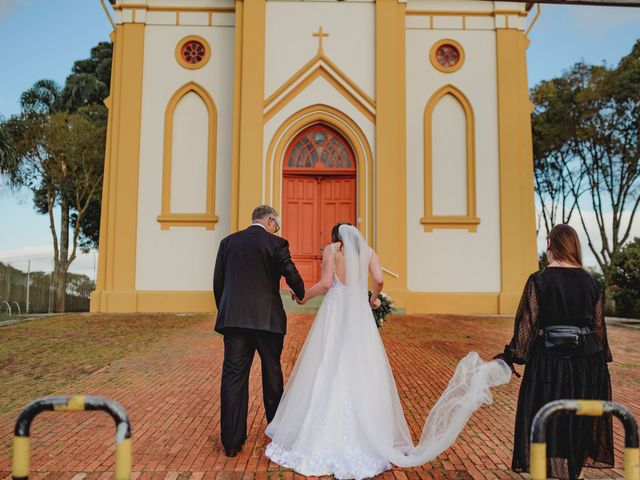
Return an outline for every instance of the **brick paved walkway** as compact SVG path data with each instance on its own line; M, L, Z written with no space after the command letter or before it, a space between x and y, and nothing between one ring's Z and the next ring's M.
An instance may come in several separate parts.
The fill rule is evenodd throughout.
M241 454L232 460L224 456L219 439L219 402L218 393L222 355L222 338L211 333L213 319L205 323L187 327L141 353L118 361L73 385L73 391L51 393L66 394L81 393L101 395L119 400L128 411L132 421L134 457L133 479L193 480L197 479L294 478L294 474L271 463L262 454L267 442L261 396L259 360L255 361L252 371L248 442ZM504 318L481 318L442 316L404 316L389 320L382 332L409 424L415 439L419 436L426 414L446 385L457 361L470 350L477 350L485 359L500 350L510 335L512 320ZM75 479L112 478L114 455L113 424L106 415L97 413L63 414L46 413L38 417L32 429L32 478ZM509 471L515 406L519 379L495 392L495 403L475 414L456 443L437 460L420 468L384 473L384 479L493 479L522 478ZM640 418L640 374L637 367L640 363L640 331L612 326L609 335L615 360L611 367L615 400L625 404ZM283 358L285 376L289 375L312 320L310 314L290 317ZM10 449L16 412L0 416L0 478L8 478L10 471ZM613 471L585 471L586 478L612 478L621 476L622 428L615 422L617 470Z

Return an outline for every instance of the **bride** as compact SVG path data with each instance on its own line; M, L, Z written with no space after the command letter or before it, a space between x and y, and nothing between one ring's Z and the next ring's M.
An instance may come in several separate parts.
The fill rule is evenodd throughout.
M327 292L293 370L274 418L265 431L272 440L264 453L274 462L308 476L333 475L339 479L371 477L391 468L391 463L401 467L419 466L435 458L453 443L473 412L481 406L492 402L490 387L507 383L512 371L501 359L484 363L474 351L461 360L447 388L429 414L418 445L414 447L402 409L392 372L368 302L368 275L370 271L374 285L372 299L377 300L373 307L379 306L377 295L382 287L382 273L376 253L369 247L357 229L341 221L332 230L332 243L324 249L321 280L308 291L301 303Z

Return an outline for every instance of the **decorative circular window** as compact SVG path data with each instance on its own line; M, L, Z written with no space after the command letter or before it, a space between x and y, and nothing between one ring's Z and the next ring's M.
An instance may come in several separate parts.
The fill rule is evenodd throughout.
M176 47L176 58L179 64L188 69L197 69L203 67L209 61L211 54L211 48L208 43L204 38L197 36L189 36L181 40Z
M285 170L295 170L312 171L323 170L338 173L346 170L355 171L355 162L351 148L342 135L332 128L322 124L316 124L307 128L297 135L290 144L285 155Z
M464 51L459 43L450 39L444 39L435 43L432 47L430 53L430 59L433 66L441 72L449 73L454 72L461 68L464 62Z

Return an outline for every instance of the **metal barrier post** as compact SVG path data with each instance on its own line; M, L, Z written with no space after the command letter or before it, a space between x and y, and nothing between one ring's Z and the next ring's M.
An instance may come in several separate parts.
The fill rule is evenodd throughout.
M115 480L130 480L132 462L131 453L131 434L130 423L126 411L118 402L95 396L65 396L63 397L44 397L31 402L20 414L16 423L13 444L13 459L12 476L13 480L28 480L30 451L30 427L33 420L38 414L45 411L68 412L99 410L107 412L114 419L116 426L116 445Z
M531 480L547 480L546 424L552 417L563 414L572 414L584 416L600 416L606 413L615 415L623 424L625 431L625 444L624 461L625 473L624 480L640 480L640 454L637 422L628 409L621 405L613 402L597 400L558 400L549 403L542 407L534 417L532 425L530 449L530 474Z

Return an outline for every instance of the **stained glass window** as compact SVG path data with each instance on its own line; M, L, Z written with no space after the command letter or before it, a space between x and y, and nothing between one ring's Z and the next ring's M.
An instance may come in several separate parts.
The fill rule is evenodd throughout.
M445 43L438 48L436 52L436 59L439 64L443 67L448 68L455 66L459 62L460 58L460 53L457 48L453 45Z
M193 65L200 63L205 57L206 53L206 49L204 45L200 42L196 40L191 41L187 42L182 46L181 53L182 59L187 63Z
M318 124L306 129L296 136L288 149L286 165L288 168L317 169L355 169L353 155L350 147L344 138L335 130L324 125Z

